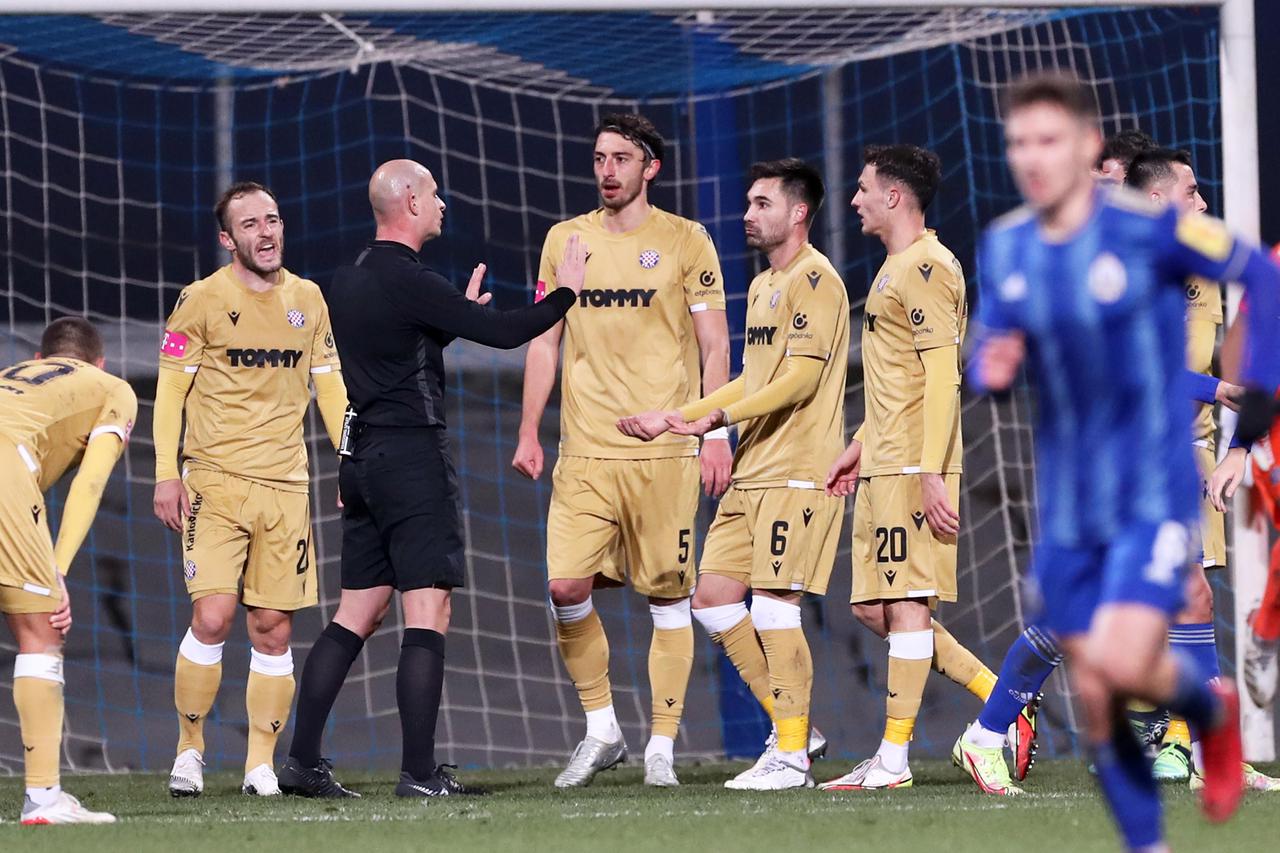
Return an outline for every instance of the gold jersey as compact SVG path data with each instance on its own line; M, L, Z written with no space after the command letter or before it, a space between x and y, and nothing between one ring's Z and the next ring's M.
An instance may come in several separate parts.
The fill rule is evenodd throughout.
M651 442L639 442L620 433L615 424L620 418L645 411L678 409L701 396L700 355L692 318L694 312L725 309L723 279L717 252L704 226L653 207L642 226L618 235L605 230L603 208L553 226L545 239L539 271L538 298L555 287L556 269L569 236L579 234L589 249L584 288L565 320L561 394L560 455L626 459L662 458L697 455L698 439L668 433Z
M1206 339L1188 335L1187 367L1190 371L1212 376L1212 364L1217 334L1217 327L1223 324L1222 294L1220 284L1198 277L1192 277L1187 280L1186 292L1186 318L1188 326L1199 321L1214 324L1214 335ZM1197 402L1195 419L1193 423L1193 440L1208 442L1207 447L1214 449L1216 428L1213 416L1214 405Z
M919 352L942 346L958 345L964 336L967 323L964 274L958 261L930 229L903 251L888 257L873 280L866 302L862 336L865 407L864 440L861 476L918 473L922 463L925 374ZM962 464L961 416L957 404L950 443L941 473L961 472Z
M327 308L318 286L281 268L279 283L266 292L253 292L239 282L230 265L184 288L167 323L161 347L160 368L196 374L185 404L186 424L183 452L186 467L220 471L284 490L306 491L308 482L307 454L303 437L304 416L311 398L310 375L340 369Z
M787 356L819 357L824 363L816 392L806 402L742 423L733 469L733 486L740 489L779 487L822 488L828 469L844 448L844 402L849 350L849 303L844 283L827 258L807 243L785 269L764 271L753 279L748 293L747 336L743 359L744 395L753 394L782 374Z
M36 477L41 492L47 491L67 470L78 463L90 439L102 433L116 433L123 443L128 441L137 415L136 395L127 382L78 359L54 357L22 362L0 371L0 434L15 445L23 461Z

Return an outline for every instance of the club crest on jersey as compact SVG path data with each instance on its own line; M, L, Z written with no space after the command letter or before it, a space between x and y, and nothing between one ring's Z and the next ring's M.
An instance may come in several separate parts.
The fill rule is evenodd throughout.
M1019 301L1025 298L1027 293L1027 282L1024 276L1020 273L1014 273L1008 277L1000 284L999 289L1001 297L1008 301Z
M655 250L649 249L641 252L639 256L639 263L642 268L648 270L655 268L660 261L660 254Z
M1087 286L1090 293L1099 303L1112 304L1119 300L1127 289L1127 275L1123 264L1113 253L1101 253L1089 266Z
M876 284L876 291L883 291L888 284L890 280L890 274L885 274L880 278Z
M289 310L286 315L286 318L290 325L296 328L302 328L305 324L305 316L302 312L295 309L296 310Z
M197 572L197 567L195 562L191 560L186 560L184 564L184 578L189 582L195 579Z
M769 306L771 310L775 309L780 299L781 294L781 290L775 290L770 299Z

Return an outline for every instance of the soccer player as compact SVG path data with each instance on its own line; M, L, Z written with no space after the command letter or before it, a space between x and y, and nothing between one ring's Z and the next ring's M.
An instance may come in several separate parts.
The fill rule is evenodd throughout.
M1200 382L1192 444L1201 479L1200 558L1192 564L1188 582L1186 608L1175 617L1169 633L1169 645L1193 657L1204 674L1211 679L1220 676L1213 618L1213 592L1205 573L1206 569L1220 569L1226 566L1225 516L1210 499L1209 482L1216 465L1216 427L1213 416L1213 402L1224 402L1233 407L1238 386L1213 378L1212 365L1218 330L1223 321L1221 291L1219 283L1193 276L1186 281L1187 366ZM1126 184L1146 194L1156 204L1173 206L1180 214L1203 214L1208 207L1200 194L1188 152L1155 148L1135 156L1127 173ZM1157 779L1189 780L1193 791L1201 785L1200 743L1192 740L1185 721L1173 716L1153 768ZM1280 782L1245 764L1245 786L1255 790L1280 790Z
M1187 441L1192 415L1186 404L1185 281L1189 275L1242 282L1259 299L1264 317L1280 305L1280 272L1261 253L1237 241L1215 220L1154 205L1128 190L1097 188L1089 173L1103 146L1091 90L1073 78L1046 75L1026 78L1007 89L1004 113L1008 163L1026 205L996 221L984 235L978 341L969 374L977 390L1004 391L1011 386L1025 358L1038 393L1036 433L1040 534L1032 567L1043 609L1039 623L1059 637L1086 713L1086 736L1105 798L1130 850L1162 850L1159 792L1146 757L1123 715L1123 701L1133 698L1171 709L1201 733L1205 763L1203 805L1211 820L1225 820L1237 806L1243 790L1237 695L1231 683L1209 684L1194 661L1167 648L1168 618L1181 609L1189 538L1186 526L1196 515L1196 471ZM1250 336L1252 378L1260 388L1275 387L1277 363L1261 346L1280 320L1269 316ZM1258 390L1245 395L1245 407L1257 407Z
M526 358L522 415L513 468L533 479L541 475L544 458L537 431L554 382L562 337L564 342L560 444L547 523L548 588L558 647L586 714L586 734L555 781L557 787L586 786L597 773L624 761L627 749L612 704L607 637L592 600L593 588L627 584L648 598L654 629L648 658L653 723L645 754L645 784L676 786L673 751L692 665L693 638L689 598L694 586L695 521L700 475L707 494L719 496L727 486L731 459L726 432L716 431L701 444L691 436L667 435L642 446L617 432L617 420L636 411L673 409L727 382L729 348L722 275L716 250L703 226L659 209L649 203L649 186L660 174L665 142L649 120L636 114L606 115L595 130L594 171L602 207L552 227L543 245L537 299L551 288L566 240L578 234L593 246L578 310L531 343Z
M626 434L650 441L668 431L680 435L696 435L740 423L740 438L732 470L732 487L721 500L702 554L693 613L723 649L774 722L776 736L753 766L725 784L739 790L771 790L814 786L810 772L809 715L813 673L812 660L802 626L801 595L825 595L843 519L843 498L823 494L823 470L843 445L843 399L847 369L849 299L843 282L828 260L807 241L825 193L819 173L801 160L789 159L753 164L744 224L748 245L767 255L769 268L755 277L748 290L747 337L742 374L719 390L674 412L650 412L623 419L618 426ZM751 611L744 605L748 591L752 593Z
M382 621L398 590L405 623L396 673L396 698L402 734L401 774L394 792L398 797L427 798L483 793L462 785L435 757L435 733L444 680L446 641L453 590L464 585L467 565L456 472L450 451L445 414L445 349L456 337L507 350L522 345L560 321L574 304L582 285L587 247L575 238L568 240L559 270L562 291L535 305L504 311L488 305L492 294L479 294L486 265L477 265L464 292L424 264L419 255L424 243L441 235L445 208L432 173L418 162L399 158L380 165L369 181L369 199L376 225L375 237L353 263L339 268L325 292L331 307L335 338L341 348L351 406L338 476L343 503L342 590L337 612L311 648L302 676L293 740L278 779L283 792L309 797L338 798L360 796L340 785L320 751L326 720L353 662Z
M199 796L203 789L204 724L221 682L223 649L238 605L244 604L252 650L245 698L249 725L243 792L261 797L280 793L272 759L278 734L288 720L295 686L290 642L293 612L317 604L317 580L310 520L309 475L303 428L314 382L318 407L331 440L336 445L347 400L326 307L318 286L283 268L284 225L275 196L261 184L239 181L225 190L214 209L221 244L231 261L212 275L184 288L167 323L161 346L154 418L156 473L154 513L168 528L181 533L181 565L192 604L192 619L177 656L174 691L180 735L168 788L173 797ZM177 445L186 413L181 468Z
M1126 129L1105 140L1101 153L1093 168L1093 177L1119 184L1125 183L1129 164L1141 153L1156 147L1155 141L1146 133L1137 129Z
M108 478L130 435L138 409L135 394L125 381L105 373L102 339L89 322L76 316L57 319L44 330L36 357L0 371L0 475L7 487L0 494L0 609L17 645L12 689L24 748L25 790L20 823L27 825L116 822L113 814L90 811L61 787L59 770L64 712L63 638L71 626L71 610L64 578L93 521ZM43 493L76 464L80 465L68 492L55 545L51 539Z
M939 601L956 601L956 552L962 449L959 394L960 376L959 346L967 321L964 275L958 261L925 224L925 215L941 179L940 161L934 153L912 145L867 146L853 205L862 220L862 232L880 239L888 253L868 292L862 335L866 420L825 478L828 491L839 496L855 492L852 609L859 622L888 641L889 663L884 737L875 755L844 775L821 785L826 791L910 787L909 746L931 666L985 700L996 677L931 616Z

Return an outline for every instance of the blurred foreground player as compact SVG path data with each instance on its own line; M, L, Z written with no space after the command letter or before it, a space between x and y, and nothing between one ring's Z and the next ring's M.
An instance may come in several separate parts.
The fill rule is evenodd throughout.
M347 426L338 479L343 506L342 589L338 610L308 654L299 690L296 725L289 755L279 774L283 792L310 797L356 796L338 783L320 751L325 722L353 661L386 614L394 591L400 591L405 623L395 688L403 741L401 773L395 794L404 797L439 797L469 792L435 758L435 732L444 676L445 636L450 622L452 590L464 585L466 564L456 475L446 434L444 348L459 337L497 348L516 348L560 321L575 303L582 284L586 247L577 237L567 241L557 280L563 289L534 306L507 311L488 306L491 296L479 294L484 264L475 269L465 293L423 264L418 255L425 242L441 235L445 206L430 170L411 160L392 160L379 167L370 180L369 197L376 224L375 237L353 264L339 268L325 294L332 306L334 335L341 351L355 424Z
M17 643L13 688L23 746L26 790L20 819L24 825L116 822L112 814L89 811L61 787L59 771L64 711L63 638L72 624L65 576L93 521L106 483L131 433L137 409L136 395L126 382L104 372L103 344L96 330L83 318L61 318L45 329L36 357L0 371L0 479L7 485L0 493L0 610ZM43 495L70 467L80 464L68 493L55 546L51 539Z
M1196 518L1196 470L1187 442L1192 420L1185 398L1184 288L1187 275L1243 282L1262 304L1266 328L1252 330L1250 378L1257 387L1274 387L1278 365L1259 347L1280 323L1280 271L1255 249L1238 242L1215 220L1158 207L1130 192L1096 187L1089 171L1103 144L1091 90L1070 77L1040 76L1024 79L1006 92L1005 129L1009 167L1027 204L996 222L984 236L979 341L969 375L979 390L1007 391L1026 357L1039 398L1036 428L1040 537L1033 563L1043 611L1040 624L1060 637L1087 717L1086 735L1104 794L1131 850L1164 850L1158 790L1148 761L1123 715L1124 700L1134 698L1171 709L1202 734L1205 762L1203 805L1211 820L1226 820L1243 796L1237 696L1231 683L1208 685L1193 660L1172 654L1165 643L1169 618L1182 607L1189 525Z
M228 187L214 209L221 244L231 261L213 274L184 288L166 324L160 355L153 429L156 466L154 513L168 528L182 533L182 568L192 607L191 624L179 647L173 687L180 734L167 789L173 797L199 796L203 790L204 724L221 684L223 650L239 605L244 605L251 652L245 699L249 727L242 792L260 797L280 794L274 767L275 744L289 717L295 687L291 640L293 612L318 603L318 589L310 515L308 458L304 438L304 422L314 383L319 411L335 447L347 399L325 305L317 285L283 268L284 224L274 195L259 183L243 182ZM177 449L185 412L186 424L180 469Z

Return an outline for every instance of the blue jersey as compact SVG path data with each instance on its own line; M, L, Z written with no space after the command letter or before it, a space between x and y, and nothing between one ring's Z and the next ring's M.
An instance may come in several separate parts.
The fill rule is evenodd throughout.
M1199 481L1190 446L1193 412L1185 364L1185 278L1194 274L1217 280L1236 280L1258 253L1236 242L1219 222L1199 215L1180 216L1171 208L1157 208L1130 190L1098 189L1091 219L1068 240L1056 243L1042 238L1034 212L1021 208L996 221L984 235L980 258L979 334L1016 330L1026 334L1028 374L1037 391L1036 456L1041 539L1066 548L1104 544L1137 523L1192 522L1198 515Z

